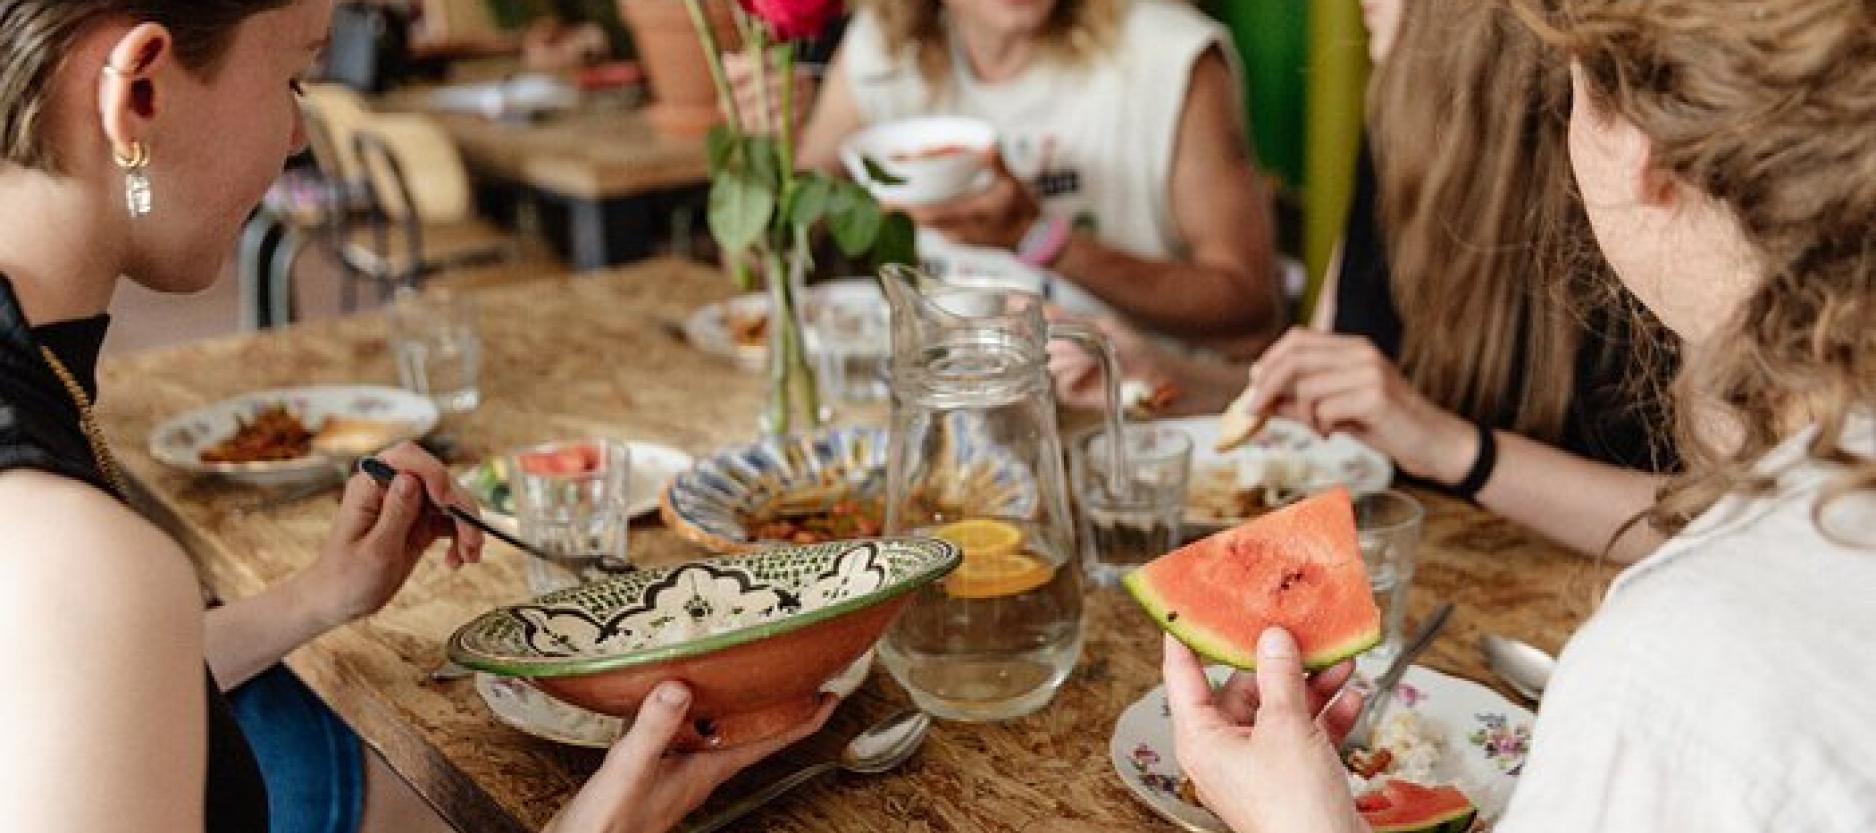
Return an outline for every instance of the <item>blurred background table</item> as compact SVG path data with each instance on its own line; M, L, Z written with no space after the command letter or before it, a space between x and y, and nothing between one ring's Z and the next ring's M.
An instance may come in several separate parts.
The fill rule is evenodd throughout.
M467 459L531 442L601 430L675 445L698 455L753 436L763 380L681 343L672 326L695 307L731 294L730 282L715 269L666 258L585 278L487 290L481 294L484 336L483 406L472 415L445 426ZM1120 711L1158 683L1159 633L1118 590L1090 590L1085 655L1055 702L1036 715L999 725L940 723L920 753L893 775L820 779L731 829L753 831L848 831L881 829L1018 833L1172 829L1129 795L1108 762L1109 733ZM431 682L447 637L459 625L491 607L527 597L519 553L492 545L484 564L453 573L429 560L382 613L329 634L289 656L288 663L452 823L465 832L539 830L600 762L600 753L539 740L495 721L466 680ZM189 547L210 590L225 598L252 594L314 560L336 504L331 496L262 513L242 512L257 497L253 489L191 477L159 465L145 451L150 428L166 416L239 393L272 387L328 382L392 383L395 378L380 317L365 315L109 359L102 368L101 419L145 509ZM1491 685L1474 644L1483 629L1523 638L1554 652L1580 621L1606 572L1474 507L1427 495L1427 530L1410 605L1414 619L1444 598L1458 603L1457 615L1422 663ZM827 731L732 782L716 800L741 794L808 759L832 754L846 738L908 701L895 682L877 666L870 680L837 714ZM645 563L671 563L700 555L654 523L633 529L633 558ZM877 421L878 412L847 415Z

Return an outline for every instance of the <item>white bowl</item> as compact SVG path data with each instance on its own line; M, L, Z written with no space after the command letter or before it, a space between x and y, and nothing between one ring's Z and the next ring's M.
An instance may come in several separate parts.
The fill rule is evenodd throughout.
M926 116L881 123L858 132L841 144L840 157L852 178L867 188L880 201L891 204L916 205L937 202L963 194L985 177L988 155L996 145L996 131L987 121L959 116ZM867 168L866 160L902 182L892 183L878 181Z

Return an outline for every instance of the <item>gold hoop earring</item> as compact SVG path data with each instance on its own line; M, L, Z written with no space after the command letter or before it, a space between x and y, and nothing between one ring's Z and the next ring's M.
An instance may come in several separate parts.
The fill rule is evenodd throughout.
M146 216L153 210L152 188L148 175L148 168L151 156L148 146L134 139L130 144L129 156L120 151L113 151L114 161L125 175L125 195L127 212L134 218Z

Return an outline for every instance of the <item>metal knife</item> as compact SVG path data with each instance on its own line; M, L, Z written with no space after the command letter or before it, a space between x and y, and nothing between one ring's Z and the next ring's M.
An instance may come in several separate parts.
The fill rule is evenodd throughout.
M1446 624L1455 606L1450 601L1442 604L1419 628L1377 681L1338 750L1344 756L1351 750L1367 747L1380 714L1407 669L1418 655L1426 649Z

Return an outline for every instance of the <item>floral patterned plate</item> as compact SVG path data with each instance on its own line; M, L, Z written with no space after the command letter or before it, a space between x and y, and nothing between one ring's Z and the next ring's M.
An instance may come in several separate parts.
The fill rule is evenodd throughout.
M1439 736L1444 750L1433 770L1437 781L1456 785L1478 804L1486 821L1494 820L1502 810L1523 764L1535 715L1483 686L1419 666L1411 666L1381 719L1384 723L1396 709L1410 709L1424 726ZM1157 687L1121 713L1110 742L1110 761L1129 790L1157 813L1185 830L1224 833L1229 829L1215 815L1181 796L1182 775L1174 754L1172 726L1163 688ZM1382 671L1382 665L1365 657L1358 661L1358 686ZM1229 668L1213 667L1207 670L1215 684L1229 676Z
M475 677L476 690L492 714L501 722L524 733L563 744L600 749L608 748L628 729L629 723L626 719L589 711L556 699L521 679L478 673ZM850 695L864 683L872 666L873 653L869 651L839 675L826 683L822 689L843 697Z
M149 438L149 451L156 460L183 470L203 474L217 474L236 481L265 486L281 486L333 476L334 460L317 454L287 460L245 463L207 463L201 459L203 451L233 435L242 421L267 408L282 405L315 433L328 418L341 418L399 426L398 439L416 439L428 433L438 423L439 413L432 400L397 387L328 385L272 390L245 394L171 418L154 428Z

